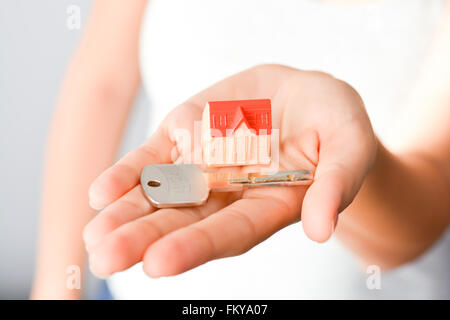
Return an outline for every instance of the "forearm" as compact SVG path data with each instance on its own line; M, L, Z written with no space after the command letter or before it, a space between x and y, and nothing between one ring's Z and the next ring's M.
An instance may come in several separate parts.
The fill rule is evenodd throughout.
M66 289L67 267L73 265L83 267L85 250L82 244L82 229L95 212L88 206L88 188L93 179L113 162L127 117L128 105L132 104L132 91L127 97L114 95L112 88L108 88L104 81L98 80L97 84L92 84L96 90L90 90L89 85L82 87L70 80L55 114L49 140L45 169L43 191L41 227L34 295L41 298L60 297L76 297L78 292ZM77 78L69 75L71 79Z
M414 153L408 154L393 154L379 143L378 153L374 166L368 174L359 193L353 202L339 217L337 232L340 239L365 263L378 265L385 269L394 267L409 261L417 257L436 241L445 229L449 222L450 203L448 197L450 190L448 178L443 165L421 154Z
M90 20L78 49L69 67L53 120L48 142L43 184L41 226L35 280L32 298L79 298L79 291L66 289L68 266L76 265L83 269L85 250L82 239L82 229L95 213L88 205L88 189L92 180L112 163L115 157L125 124L140 81L138 61L138 47L140 23L147 0L137 0L130 3L117 0L97 0L94 4Z

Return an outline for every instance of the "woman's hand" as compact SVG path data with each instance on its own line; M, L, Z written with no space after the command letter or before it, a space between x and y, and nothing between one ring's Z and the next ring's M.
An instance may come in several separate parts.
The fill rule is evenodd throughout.
M89 252L91 269L100 277L124 270L141 261L147 274L153 277L167 276L181 273L214 259L242 254L284 227L302 219L305 234L314 241L323 242L330 237L337 221L337 215L352 202L375 158L376 150L376 140L361 98L349 85L324 73L303 71L276 65L265 65L252 68L222 81L198 94L171 112L153 136L140 148L131 152L97 178L90 188L90 205L97 209L105 208L84 229L84 239ZM212 193L205 206L190 208L156 209L151 206L139 186L140 173L143 167L152 163L166 163L186 160L189 155L184 146L177 145L175 129L186 129L193 133L194 121L200 120L206 102L216 100L268 98L272 99L273 128L279 128L279 151L280 169L309 169L315 172L313 185L284 188L266 187L248 189L240 193Z

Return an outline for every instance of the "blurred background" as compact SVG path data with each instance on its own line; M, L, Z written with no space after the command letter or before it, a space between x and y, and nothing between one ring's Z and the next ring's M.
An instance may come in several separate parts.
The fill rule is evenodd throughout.
M0 201L0 299L27 299L31 288L38 230L41 176L46 139L52 114L67 64L76 46L88 15L92 0L42 0L38 1L22 0L12 0L0 2L0 164L1 168ZM134 120L138 125L127 131L121 153L125 152L140 142L144 137L145 124ZM82 29L70 30L67 26L67 8L73 3L81 8ZM95 296L95 290L100 284L90 276L87 281L85 297ZM135 118L136 110L145 110L146 99L140 94L131 118Z

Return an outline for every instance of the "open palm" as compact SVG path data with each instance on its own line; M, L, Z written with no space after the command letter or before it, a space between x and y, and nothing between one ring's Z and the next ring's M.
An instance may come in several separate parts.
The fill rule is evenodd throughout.
M323 242L329 238L337 220L337 214L350 204L357 193L374 159L376 151L376 141L361 98L349 85L324 73L303 71L276 65L262 65L242 72L220 82L196 95L170 113L155 133L144 145L128 154L96 179L90 189L91 205L98 209L105 207L85 228L84 237L90 256L91 270L101 277L124 270L141 261L147 274L153 277L166 276L178 274L214 259L241 254L267 238L282 228L301 219L305 233L313 240ZM264 187L229 193L212 193L206 204L201 207L161 209L152 208L138 183L142 168L149 164L182 161L186 155L173 132L181 128L194 132L194 121L200 120L205 102L217 100L270 98L272 102L273 128L279 128L279 160L281 169L308 169L314 171L314 183L310 186L299 186L286 188Z

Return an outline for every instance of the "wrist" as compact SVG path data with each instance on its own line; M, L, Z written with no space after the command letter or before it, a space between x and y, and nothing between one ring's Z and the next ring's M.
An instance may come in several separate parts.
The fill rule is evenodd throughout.
M341 240L366 264L375 264L385 269L393 268L408 262L416 258L432 245L445 229L448 223L448 214L450 207L448 196L448 181L439 174L439 165L417 153L394 153L378 142L378 151L374 164L368 173L360 190L352 204L339 216L339 221L336 230Z

